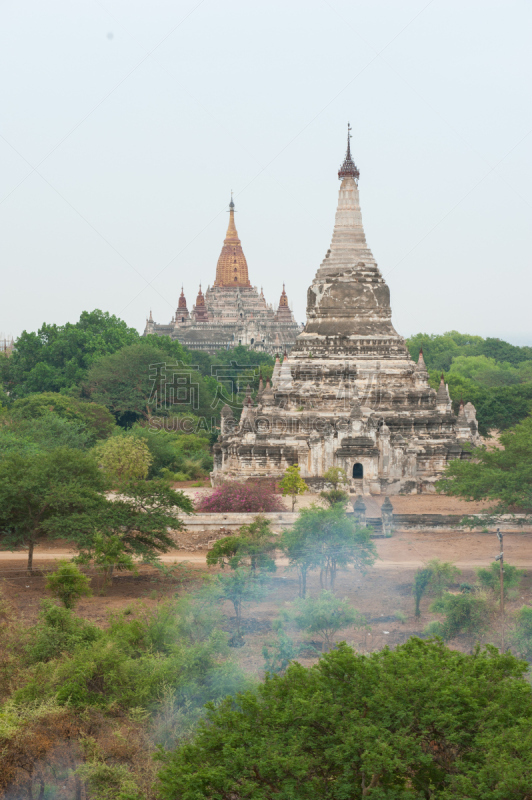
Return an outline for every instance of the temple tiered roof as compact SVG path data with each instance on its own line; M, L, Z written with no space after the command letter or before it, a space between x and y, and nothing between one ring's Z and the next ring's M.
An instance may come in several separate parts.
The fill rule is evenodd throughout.
M218 260L214 285L218 287L242 287L251 288L251 284L248 276L248 268L239 237L236 229L234 217L235 208L232 196L229 206L230 218L225 240Z

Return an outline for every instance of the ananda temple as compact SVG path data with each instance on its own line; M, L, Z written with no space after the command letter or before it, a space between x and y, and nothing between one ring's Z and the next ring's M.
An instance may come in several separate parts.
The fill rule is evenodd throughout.
M478 428L474 406L462 404L457 416L453 413L448 389L442 379L438 390L431 389L422 351L416 364L412 359L403 339L392 326L389 289L366 242L359 200L359 172L352 158L348 132L347 154L338 174L341 183L331 244L307 292L307 322L289 354L276 361L271 383L262 384L254 402L249 391L238 423L228 405L222 411L221 434L214 448L213 483L229 479L244 480L251 477L281 476L289 465L298 465L306 483L317 488L323 485L323 474L332 466L344 468L355 494L394 494L430 492L448 460L468 456L466 445L478 440Z
M189 349L206 351L211 353L241 345L253 350L275 354L285 351L290 351L301 328L296 322L291 311L284 284L276 310L267 303L262 290L258 292L249 280L247 263L235 224L235 207L232 197L229 206L229 225L217 265L215 282L203 293L200 285L195 304L189 311L183 287L175 314L167 325L154 322L151 311L146 323L144 334L166 335L178 340Z

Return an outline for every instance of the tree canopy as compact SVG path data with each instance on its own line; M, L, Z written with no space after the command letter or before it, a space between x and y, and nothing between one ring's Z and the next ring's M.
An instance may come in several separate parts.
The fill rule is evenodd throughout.
M519 347L495 338L485 338L451 331L441 335L417 334L406 341L413 359L417 361L421 347L429 373L431 386L437 390L442 371L448 384L455 413L461 400L472 402L476 407L480 433L485 434L492 429L505 429L519 422L532 411L532 347Z
M60 525L63 534L70 536L77 529L74 520L81 513L86 514L101 502L100 492L104 487L104 480L94 460L87 454L67 448L59 448L51 452L24 456L14 452L0 460L0 546L4 548L24 547L28 549L28 570L32 571L34 547L41 538L53 534L55 526Z
M280 545L289 559L289 563L298 570L300 582L300 595L304 598L306 591L306 578L309 570L320 569L320 585L328 584L333 588L337 571L352 566L362 571L373 564L376 557L376 549L369 530L358 526L352 515L347 515L340 503L326 509L313 506L302 510L292 527L284 531L280 539Z
M160 775L162 800L212 800L228 796L235 800L294 800L378 798L383 800L468 797L472 800L500 800L504 797L532 798L532 690L524 676L526 664L491 647L467 655L447 649L441 642L412 639L403 645L363 657L343 643L309 669L292 662L284 676L269 676L261 686L211 707L207 718L192 741L164 757L165 764Z
M8 359L6 387L17 397L22 397L34 392L57 392L77 386L84 377L91 364L100 356L115 352L121 348L139 340L139 334L135 329L129 328L125 322L106 312L96 310L82 313L78 322L59 325L44 323L36 333L24 331L18 338L12 356Z
M532 514L532 414L512 429L501 434L500 439L503 449L482 447L475 448L469 461L455 459L448 464L443 478L437 482L437 490L450 495L463 497L467 500L475 500L488 499L494 501L494 510L500 513L519 509Z

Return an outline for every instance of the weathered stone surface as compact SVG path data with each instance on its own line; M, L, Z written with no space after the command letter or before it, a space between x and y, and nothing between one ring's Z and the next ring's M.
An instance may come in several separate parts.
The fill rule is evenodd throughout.
M437 393L429 386L427 369L421 352L417 366L412 360L403 338L395 330L391 322L390 293L365 239L359 202L358 173L349 152L339 174L342 179L331 245L308 291L307 324L284 362L275 366L271 385L258 394L256 407L247 406L239 425L220 438L215 448L214 481L267 475L278 476L290 465L298 463L303 479L318 487L325 471L335 465L345 469L353 492L361 495L433 492L435 482L450 458L467 457L461 444L478 440L474 406L462 407L457 418L452 412L448 390L443 381Z

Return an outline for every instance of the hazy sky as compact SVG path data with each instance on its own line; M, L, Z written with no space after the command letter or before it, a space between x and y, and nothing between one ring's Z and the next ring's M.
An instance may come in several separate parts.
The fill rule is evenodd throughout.
M150 307L157 322L169 322L183 282L190 309L200 283L211 284L225 233L230 189L235 192L237 226L249 267L250 278L276 306L284 282L298 321L305 320L306 290L329 246L339 185L336 172L344 156L347 120L353 124L353 155L360 170L361 203L367 239L391 291L394 324L401 334L458 330L532 345L530 246L532 117L530 103L531 4L522 0L224 0L68 0L4 0L0 6L0 238L1 246L0 331L16 335L46 322L76 321L82 309L107 309L142 331Z

